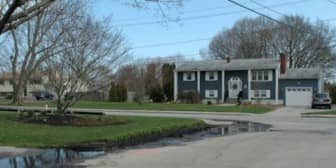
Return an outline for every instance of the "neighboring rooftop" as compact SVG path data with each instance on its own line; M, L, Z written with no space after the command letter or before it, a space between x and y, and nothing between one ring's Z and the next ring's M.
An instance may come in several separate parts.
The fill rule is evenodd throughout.
M31 79L37 79L43 77L47 75L46 72L39 72L32 74L30 78ZM3 79L8 80L12 79L12 73L8 72L2 72L4 73L0 73L0 79ZM16 74L19 75L19 73Z
M212 60L200 61L186 62L179 64L177 64L177 66L176 70L179 71L187 71L208 70L236 70L257 69L270 69L277 68L279 65L279 60L277 59L231 59L229 63L225 60Z
M316 79L320 78L320 72L321 72L320 68L291 68L286 70L288 71L284 74L280 74L280 79Z

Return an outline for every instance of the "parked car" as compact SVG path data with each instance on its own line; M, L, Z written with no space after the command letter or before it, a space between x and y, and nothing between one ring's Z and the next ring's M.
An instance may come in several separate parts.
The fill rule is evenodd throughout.
M332 101L328 93L317 93L319 94L315 94L313 98L312 104L312 108L319 107L326 107L330 109L331 109L331 105Z
M34 96L36 99L37 100L52 100L54 99L54 95L46 91L38 91L40 92L36 92L35 91Z

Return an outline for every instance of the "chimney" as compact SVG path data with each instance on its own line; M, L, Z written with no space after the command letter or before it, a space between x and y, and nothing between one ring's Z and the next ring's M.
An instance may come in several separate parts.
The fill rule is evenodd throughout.
M287 68L288 56L286 54L282 53L280 53L280 72L281 74L285 74L287 70Z
M226 57L226 62L229 63L231 62L231 58L230 57Z

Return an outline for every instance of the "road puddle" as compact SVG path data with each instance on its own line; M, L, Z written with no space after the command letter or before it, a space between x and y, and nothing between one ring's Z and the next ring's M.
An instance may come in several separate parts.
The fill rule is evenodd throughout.
M190 142L209 138L227 136L241 134L243 133L262 132L270 131L271 125L252 122L240 121L218 120L214 120L212 121L220 122L224 122L226 123L231 122L231 124L219 125L217 125L213 127L206 130L191 134L186 134L180 137L176 138L177 137L164 138L158 141L153 142L144 144L145 145L140 145L136 148L149 148L153 147L154 148L160 146L170 146L174 145L177 146L182 145L186 145L187 142Z
M62 148L58 149L49 149L45 150L41 153L23 156L19 156L6 158L0 158L0 168L33 168L56 167L73 167L73 164L80 161L97 157L101 156L109 152L114 152L114 150L108 149L77 148L75 149ZM190 142L210 138L223 136L234 135L251 132L261 132L268 131L271 127L271 125L263 124L259 123L240 121L214 120L212 121L219 122L230 122L230 124L221 125L217 125L211 128L196 133L190 134L181 135L178 137L172 137L164 138L158 141L148 143L131 147L123 148L126 149L143 149L145 150L140 150L140 154L154 154L157 152L154 148L165 146L178 145L186 145L187 142Z

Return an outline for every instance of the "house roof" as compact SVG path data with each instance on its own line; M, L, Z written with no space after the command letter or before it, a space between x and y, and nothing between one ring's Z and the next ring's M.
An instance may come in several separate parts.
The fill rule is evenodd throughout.
M321 74L321 69L319 68L291 68L287 70L285 74L280 74L280 79L319 79Z
M188 71L209 70L237 70L258 69L274 69L278 67L279 65L279 60L275 59L231 59L230 64L229 62L228 64L226 60L212 60L200 61L186 62L178 64L177 65L176 70L179 71Z
M0 79L8 80L12 79L12 73L10 72L2 72L4 73L0 73ZM48 75L44 72L39 72L32 74L30 78L31 79L38 79L42 77ZM17 75L20 75L18 72Z

